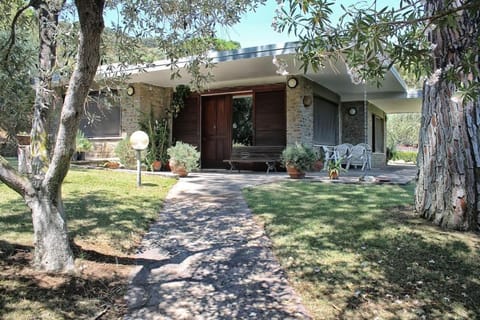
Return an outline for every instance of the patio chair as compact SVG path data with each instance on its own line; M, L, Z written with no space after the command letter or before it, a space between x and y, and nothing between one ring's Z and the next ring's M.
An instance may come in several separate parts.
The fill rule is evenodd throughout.
M362 166L362 171L366 169L365 168L367 164L367 159L366 150L364 146L360 145L355 145L352 149L351 153L348 159L346 167L347 171L349 169L352 164L356 167L360 165Z
M323 152L324 156L324 162L325 164L332 160L336 161L337 157L337 154L334 146L322 145L320 146ZM325 165L323 170L327 170L327 166Z
M364 146L366 151L367 161L367 167L370 171L371 169L371 165L372 153L372 149L370 145L366 143L359 143L358 145Z
M335 147L335 148L337 159L343 159L342 162L346 164L348 160L347 160L350 155L351 151L351 145L347 144L341 144Z

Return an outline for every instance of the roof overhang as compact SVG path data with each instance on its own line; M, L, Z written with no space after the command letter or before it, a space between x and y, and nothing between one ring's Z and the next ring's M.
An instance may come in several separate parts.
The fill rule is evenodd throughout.
M305 74L301 68L301 62L297 60L295 53L299 43L293 42L218 52L211 52L209 56L216 65L211 71L215 79L207 85L206 89L214 89L252 85L279 83L285 83L288 75L301 75L338 94L342 102L364 100L365 94L368 100L388 113L405 112L419 112L421 103L418 97L412 98L408 95L406 85L395 69L387 71L380 87L373 85L356 85L352 83L345 64L339 61L327 65L317 72L309 69ZM121 71L129 75L128 83L143 83L163 87L174 87L180 84L186 84L191 81L191 77L184 69L180 71L181 78L172 79L170 61L164 60L147 65L127 67ZM119 73L111 67L109 71L104 67L100 69L100 73L110 77ZM285 73L278 73L278 67L272 62L275 59L285 64ZM187 57L179 63L180 68L189 61Z

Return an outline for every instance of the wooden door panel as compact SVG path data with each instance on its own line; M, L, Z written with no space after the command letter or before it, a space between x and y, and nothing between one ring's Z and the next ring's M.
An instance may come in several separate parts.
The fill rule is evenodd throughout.
M280 145L284 146L286 143L286 114L285 91L281 90L282 91L260 92L255 92L255 143L257 145Z
M190 96L187 100L184 108L180 112L177 117L173 119L173 123L172 138L173 142L180 141L191 144L199 148L200 146L200 100L198 96Z
M228 158L231 148L231 96L212 96L208 97L204 97L202 101L202 167L207 168L220 168L224 167L223 159L224 160Z

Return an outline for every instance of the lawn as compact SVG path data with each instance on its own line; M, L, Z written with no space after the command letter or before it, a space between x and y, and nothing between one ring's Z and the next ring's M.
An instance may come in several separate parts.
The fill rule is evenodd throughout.
M64 202L68 219L68 228L76 256L77 274L56 276L38 273L30 268L32 245L32 227L30 214L19 195L0 183L0 266L0 319L82 319L99 317L111 319L120 317L124 310L125 304L122 298L125 292L129 274L134 266L133 254L141 238L157 215L167 193L176 180L157 176L142 176L142 188L136 188L136 176L125 172L115 171L72 169L67 176L63 188Z
M414 216L412 207L414 186L370 185L355 185L302 182L295 181L272 184L246 189L244 193L248 203L272 240L274 252L289 276L290 281L314 319L480 319L480 239L478 234L446 231L433 226Z

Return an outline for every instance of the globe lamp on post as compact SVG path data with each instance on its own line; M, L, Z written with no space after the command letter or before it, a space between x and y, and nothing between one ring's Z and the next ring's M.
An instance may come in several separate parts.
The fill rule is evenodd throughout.
M130 143L132 147L136 152L137 166L137 186L141 188L141 151L146 149L148 146L149 142L149 138L147 134L145 132L141 131L136 131L131 135L130 139Z

